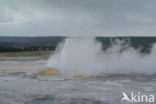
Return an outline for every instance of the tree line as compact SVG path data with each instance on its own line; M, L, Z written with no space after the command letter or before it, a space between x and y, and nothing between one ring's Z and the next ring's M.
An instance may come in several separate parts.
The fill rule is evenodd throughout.
M49 47L39 47L25 46L21 47L7 46L0 46L0 52L20 52L33 51L46 51L55 50L56 47L53 46Z

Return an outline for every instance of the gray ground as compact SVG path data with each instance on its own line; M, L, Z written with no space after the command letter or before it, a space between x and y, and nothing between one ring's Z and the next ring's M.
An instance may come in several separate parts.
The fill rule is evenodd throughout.
M51 52L39 52L33 53L6 53L0 54L0 104L122 104L120 103L127 104L132 104L128 102L121 102L122 92L129 94L133 91L135 93L139 92L145 94L152 94L156 95L156 79L155 75L140 75L136 74L130 75L114 75L116 74L104 75L87 78L72 78L64 80L63 79L59 80L54 80L42 81L32 77L31 72L34 70L38 70L46 67L46 63L47 59Z

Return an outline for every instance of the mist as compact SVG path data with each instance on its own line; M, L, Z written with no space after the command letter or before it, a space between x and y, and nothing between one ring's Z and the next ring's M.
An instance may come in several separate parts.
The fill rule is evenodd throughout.
M129 46L129 43L127 43L123 40L118 40L118 39L113 42L112 43L110 47L105 50L103 50L102 45L103 44L99 42L94 38L66 38L65 41L60 43L57 48L56 51L52 54L47 63L47 67L54 68L58 69L60 73L65 74L75 75L79 75L94 76L104 74L126 74L130 73L151 74L155 74L156 72L156 63L155 65L156 59L156 44L153 44L153 46L150 53L148 54L143 54L138 51L140 50Z

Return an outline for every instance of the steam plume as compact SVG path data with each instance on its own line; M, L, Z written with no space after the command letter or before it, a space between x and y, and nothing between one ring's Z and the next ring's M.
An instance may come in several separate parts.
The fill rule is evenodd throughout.
M65 74L80 75L96 75L110 73L116 74L135 73L144 73L149 74L156 73L156 63L155 65L156 59L156 45L153 45L153 47L150 54L145 55L141 54L140 53L140 52L126 44L122 41L117 40L115 43L113 43L111 47L104 51L102 48L102 44L94 39L95 38L67 38L64 43L61 43L54 53L50 58L48 61L47 66L50 67L59 69L61 73Z

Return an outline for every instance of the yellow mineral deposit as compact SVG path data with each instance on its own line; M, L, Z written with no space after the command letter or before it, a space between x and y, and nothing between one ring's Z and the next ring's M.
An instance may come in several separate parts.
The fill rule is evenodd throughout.
M37 71L33 72L38 75L45 76L59 75L60 75L58 69L54 68L48 68L44 69Z

